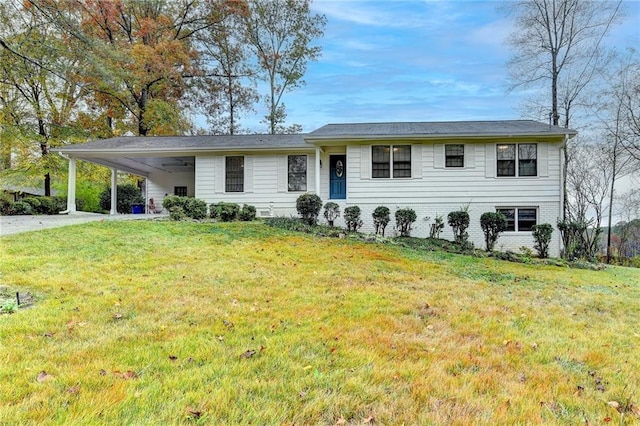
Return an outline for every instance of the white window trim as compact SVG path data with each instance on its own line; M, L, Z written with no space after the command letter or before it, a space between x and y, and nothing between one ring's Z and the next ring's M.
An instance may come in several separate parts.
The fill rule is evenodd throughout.
M467 148L463 142L455 142L450 143L443 144L443 168L446 170L462 170L467 168L466 153ZM447 166L446 162L447 158L446 152L447 146L451 146L453 145L462 145L463 151L462 158L463 162L463 166Z
M224 172L223 176L224 192L226 194L243 194L247 192L246 189L247 182L246 181L246 169L245 171L246 163L246 155L224 155ZM227 191L227 169L226 162L228 157L243 157L243 191Z
M286 154L287 164L287 192L294 193L304 193L308 192L309 184L309 156L306 154ZM305 182L306 190L289 190L289 156L302 156L306 157L306 163L305 161L306 166L305 173Z
M514 216L514 223L515 231L503 231L507 234L529 234L533 231L520 231L518 228L518 209L531 209L535 210L536 214L536 219L535 223L536 225L540 224L539 207L535 206L529 206L496 206L494 211L498 212L498 210L515 209Z
M537 179L541 177L540 164L540 142L515 142L511 143L495 143L495 177L499 179ZM532 176L520 176L519 165L519 144L529 144L536 145L536 175ZM497 149L499 145L515 145L515 176L500 176L498 173L498 160Z
M411 144L374 144L376 145L371 145L369 150L371 159L369 163L371 171L371 179L376 180L396 179L405 180L415 179L414 174L413 166L414 162L413 156L414 154L413 149ZM376 146L390 147L390 164L389 177L373 177L373 147L378 147ZM405 146L409 147L410 153L410 162L411 166L410 170L411 176L407 177L393 177L394 168L393 170L394 160L393 147Z

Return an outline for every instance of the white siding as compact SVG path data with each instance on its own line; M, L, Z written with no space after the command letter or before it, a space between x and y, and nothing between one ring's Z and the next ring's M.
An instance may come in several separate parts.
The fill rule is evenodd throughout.
M272 211L276 215L288 215L296 213L295 204L296 198L304 192L291 192L287 190L288 163L287 155L274 154L245 155L244 193L225 193L224 155L196 157L196 175L200 180L197 185L196 197L204 200L207 204L216 203L222 201L254 205L260 216ZM315 160L313 154L307 154L307 192L315 192Z
M156 173L151 173L147 179L147 204L149 198L153 198L155 206L161 206L164 198L165 194L173 195L175 186L187 186L187 195L192 197L195 196L196 190L194 183L195 181L195 176L193 172L173 173L158 172Z
M470 237L477 247L483 247L483 236L479 224L480 215L487 211L495 211L496 206L538 207L538 223L549 223L555 226L560 214L560 144L538 143L538 177L495 178L495 143L482 141L477 143L465 143L465 168L444 168L444 143L426 143L419 149L412 149L412 179L363 179L359 168L367 166L361 156L366 150L361 146L347 146L348 177L346 206L357 205L363 210L364 231L373 231L371 213L378 205L386 205L393 212L400 208L410 207L417 211L419 218L411 235L422 237L428 236L430 224L437 213L445 216L450 212L468 205L471 217ZM497 248L517 250L522 246L534 247L531 232L503 233L498 242ZM559 234L556 229L552 250L557 255L560 247ZM443 238L452 238L450 227L446 226ZM327 180L322 182L323 188L329 184ZM323 190L323 195L329 194Z
M362 146L347 146L348 179L347 184L347 201L354 204L376 200L385 200L390 203L413 203L419 200L430 203L445 203L454 202L461 205L473 202L505 204L510 202L518 205L529 202L559 202L560 198L559 176L560 170L560 143L549 146L545 143L539 143L539 177L495 177L495 144L491 143L465 144L465 160L470 164L463 168L440 168L444 162L443 144L424 144L420 150L412 150L412 159L413 165L412 178L400 179L360 179L361 156ZM413 172L421 169L421 174Z

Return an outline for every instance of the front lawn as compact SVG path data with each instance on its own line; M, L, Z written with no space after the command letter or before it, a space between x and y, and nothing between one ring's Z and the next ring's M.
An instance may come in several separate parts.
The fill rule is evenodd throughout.
M316 237L274 229L258 223L219 224L176 222L102 222L0 238L0 287L5 294L32 293L33 305L0 317L0 424L404 424L634 424L640 421L640 271L614 267L598 271L518 264L439 252Z

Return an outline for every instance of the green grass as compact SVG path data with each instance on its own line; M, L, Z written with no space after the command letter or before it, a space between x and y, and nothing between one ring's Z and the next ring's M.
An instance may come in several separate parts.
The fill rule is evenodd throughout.
M109 221L0 238L0 286L7 286L7 293L31 292L36 300L33 306L0 316L0 424L361 424L367 421L382 424L632 424L640 423L640 272L615 266L602 272L512 263L446 253L309 236L252 223L221 224L129 221ZM618 410L607 403L618 401Z

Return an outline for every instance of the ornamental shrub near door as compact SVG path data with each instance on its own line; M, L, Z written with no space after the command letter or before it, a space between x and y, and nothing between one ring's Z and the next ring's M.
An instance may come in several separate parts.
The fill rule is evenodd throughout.
M302 195L297 198L296 203L296 208L298 213L304 222L312 226L317 223L318 216L322 207L322 201L320 197L315 194L311 194L307 193Z
M363 222L360 218L361 212L360 208L357 206L351 206L344 209L344 218L347 225L347 230L351 232L356 232L362 226Z
M379 206L373 211L372 216L374 221L374 225L376 234L384 236L385 231L386 227L390 221L390 211L388 207L384 206Z

